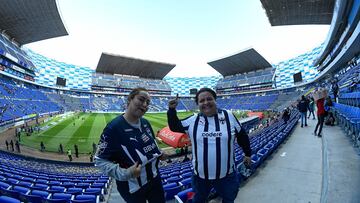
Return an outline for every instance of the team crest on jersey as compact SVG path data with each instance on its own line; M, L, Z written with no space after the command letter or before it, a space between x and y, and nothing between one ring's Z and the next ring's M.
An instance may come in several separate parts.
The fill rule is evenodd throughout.
M150 139L144 132L144 135L143 133L141 137L144 143L148 142Z
M205 123L205 122L201 117L199 120L199 125L204 125Z
M226 121L224 117L220 117L222 118L219 118L219 120L221 124L225 124L225 120Z

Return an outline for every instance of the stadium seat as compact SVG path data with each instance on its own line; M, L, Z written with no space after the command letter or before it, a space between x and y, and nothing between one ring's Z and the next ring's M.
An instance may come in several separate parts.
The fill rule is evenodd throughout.
M182 189L182 186L180 185L178 186L177 186L169 188L164 188L165 195L165 199L168 200L174 199L174 196L179 193Z
M188 197L188 193L193 192L193 189L192 188L188 188L188 189L182 191L175 195L175 202L178 203L189 202Z
M72 195L71 194L63 193L55 193L48 199L55 200L67 200L64 202L70 202L70 201L72 197Z
M70 201L73 203L96 203L100 201L97 200L97 196L95 195L76 195L74 199Z
M62 186L66 188L75 187L75 183L71 182L64 182L59 186Z
M61 186L52 186L46 190L51 193L61 192L60 193L65 191L66 188Z
M168 183L164 185L163 186L164 189L176 187L177 185L178 184L174 182L172 183Z
M74 187L75 188L69 188L64 192L66 193L74 195L82 194L83 190L82 188L78 188Z
M100 188L86 188L83 192L84 195L95 195L100 197L100 201L103 201L103 195L104 193L102 189Z
M20 182L16 183L16 185L21 186L27 187L31 187L33 184L31 182L19 181Z
M82 182L81 183L77 183L76 186L76 187L86 189L84 188L89 188L91 184L90 183L86 183Z
M191 177L187 178L184 179L179 182L180 184L183 188L183 189L187 189L187 188L191 187L192 179Z
M11 197L5 196L0 196L0 202L3 203L21 203L21 201L17 199Z
M189 171L191 172L188 172L181 174L182 179L192 177L193 173L194 172Z
M31 186L30 187L31 189L46 190L49 186L45 184L36 183Z
M177 182L181 181L182 178L178 176L173 176L175 177L171 177L166 179L167 183L179 183Z
M0 188L7 189L11 186L10 184L3 182L0 181Z

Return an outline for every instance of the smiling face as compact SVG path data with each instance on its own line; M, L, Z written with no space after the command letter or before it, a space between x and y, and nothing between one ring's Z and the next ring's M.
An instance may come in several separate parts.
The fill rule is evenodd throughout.
M128 103L127 113L129 113L129 117L130 116L135 119L139 119L140 118L147 112L150 102L150 97L147 91L139 91L138 94L135 95L131 98L129 98Z
M198 105L200 112L204 114L204 115L209 117L210 116L214 116L217 112L217 110L216 101L214 97L210 92L206 91L202 92L198 95Z

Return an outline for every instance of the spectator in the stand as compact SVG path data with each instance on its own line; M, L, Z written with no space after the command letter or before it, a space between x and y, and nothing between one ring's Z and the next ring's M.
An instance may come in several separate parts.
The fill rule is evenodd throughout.
M304 123L306 127L307 125L307 116L308 102L305 96L306 95L302 95L301 99L298 103L297 107L299 111L301 114L301 127L303 127Z
M201 88L196 94L195 101L200 111L200 114L195 114L183 120L179 120L177 116L176 108L178 104L178 97L169 101L169 109L167 113L169 126L172 131L185 133L187 132L192 142L192 157L194 169L194 174L192 177L192 187L195 193L193 202L206 202L208 196L212 187L223 198L223 202L234 202L239 189L239 182L238 175L235 169L234 156L234 150L233 146L236 138L239 145L242 147L245 154L244 159L245 164L250 166L251 162L251 151L249 138L246 132L232 112L217 108L216 101L216 94L211 88Z
M286 108L283 113L282 117L284 121L285 125L287 123L290 118L290 112L288 108Z
M313 119L315 119L315 113L314 115L315 107L315 102L313 97L310 97L310 101L308 106L309 114L308 118L310 118L311 115L313 115Z
M330 111L330 107L333 106L333 103L330 96L326 97L324 105L325 115L325 117L329 115L328 114Z
M9 144L7 140L5 142L7 150L9 150Z
M74 146L76 159L77 158L79 157L79 150L77 145L75 144Z
M135 203L148 201L150 203L165 203L165 198L158 166L159 159L166 159L166 156L163 156L155 141L155 136L151 124L143 117L149 108L151 98L147 90L143 88L135 88L129 93L127 101L127 108L124 114L117 117L106 126L101 136L95 158L95 165L101 169L106 174L114 178L116 181L118 191L126 202Z
M357 86L360 82L360 74L358 73L354 74L356 75L351 79L351 82L349 86L349 90L352 92L356 90Z
M331 87L333 94L334 98L334 102L337 102L337 96L339 91L339 87L337 83L336 79L333 79Z
M325 116L325 112L324 105L325 100L323 97L322 99L318 99L316 102L317 108L317 113L318 121L316 127L314 131L314 135L320 137L322 137L322 130ZM317 133L318 128L319 130Z
M332 112L329 112L327 117L326 118L325 125L334 126L335 124L335 118Z

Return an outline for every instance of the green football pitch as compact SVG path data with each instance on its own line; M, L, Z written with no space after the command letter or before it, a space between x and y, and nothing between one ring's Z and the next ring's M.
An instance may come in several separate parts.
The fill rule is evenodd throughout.
M79 153L87 153L92 152L92 144L95 143L97 144L100 136L106 124L120 114L102 113L75 113L77 114L63 115L59 115L52 118L41 124L42 129L39 133L35 132L30 136L26 136L23 132L21 136L21 144L36 149L40 149L40 141L44 143L46 151L58 152L59 144L61 143L65 152L68 148L74 151L74 144L77 144L79 148ZM166 113L147 113L144 117L150 122L155 133L167 125ZM179 112L178 115L181 119L192 114L191 112ZM161 148L168 146L159 142Z

